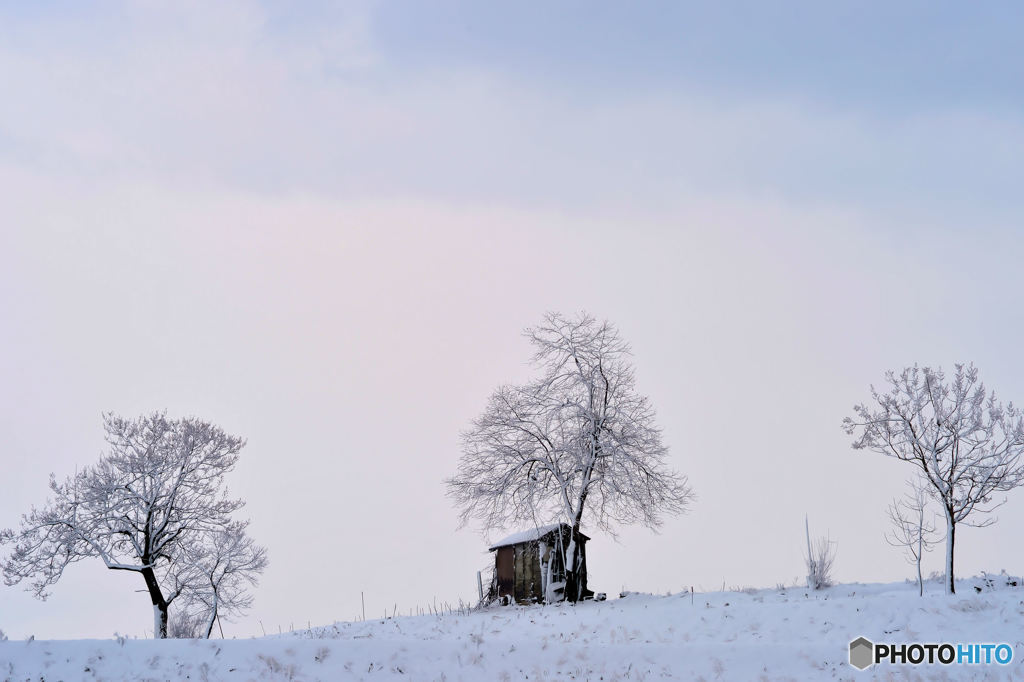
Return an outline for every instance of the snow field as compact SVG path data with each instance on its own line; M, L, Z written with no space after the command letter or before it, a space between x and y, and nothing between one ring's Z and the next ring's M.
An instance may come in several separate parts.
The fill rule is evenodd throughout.
M420 616L338 623L279 636L232 640L136 640L0 641L0 679L5 680L407 680L713 680L1024 679L1024 588L1002 587L975 593L976 580L961 580L960 595L945 597L938 583L928 583L924 598L917 596L915 583L845 584L815 592L801 588L749 590L660 596L636 594L599 603L496 607L464 615ZM861 673L847 664L848 641L862 635L875 642L1008 642L1015 650L1010 666L875 666Z

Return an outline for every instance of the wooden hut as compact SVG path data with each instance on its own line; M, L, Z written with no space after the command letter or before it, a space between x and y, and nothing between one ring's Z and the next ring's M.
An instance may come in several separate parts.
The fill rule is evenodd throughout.
M491 589L491 596L498 599L508 597L518 603L542 603L561 600L565 581L565 560L571 537L571 527L566 523L543 526L511 535L491 546L489 550L495 553L495 577ZM589 537L579 533L579 539L581 595L585 598L594 594L587 589L587 577L585 545Z

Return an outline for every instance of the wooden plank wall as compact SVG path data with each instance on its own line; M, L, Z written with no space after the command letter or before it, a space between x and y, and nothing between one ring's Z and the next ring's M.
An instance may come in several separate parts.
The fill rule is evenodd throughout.
M496 577L498 585L498 595L501 596L507 595L514 596L514 578L515 574L514 570L513 547L503 547L496 550Z
M537 543L527 543L515 546L515 583L514 594L516 601L527 603L541 600L541 577Z

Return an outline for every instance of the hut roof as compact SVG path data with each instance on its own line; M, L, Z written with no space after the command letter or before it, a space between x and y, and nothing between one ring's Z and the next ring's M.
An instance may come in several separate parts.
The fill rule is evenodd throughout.
M489 551L495 550L501 547L509 546L538 540L556 531L560 528L571 529L566 523L557 523L538 527L510 535L489 547ZM591 539L587 536L581 533L578 535L585 541Z

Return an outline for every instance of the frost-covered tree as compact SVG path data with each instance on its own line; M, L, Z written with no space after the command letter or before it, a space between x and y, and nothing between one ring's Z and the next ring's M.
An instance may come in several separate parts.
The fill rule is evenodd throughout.
M540 374L534 381L521 386L503 385L492 394L483 413L463 436L463 451L457 475L447 481L449 494L462 509L461 521L480 520L485 529L508 526L511 522L564 521L573 531L565 553L566 579L565 596L574 601L580 598L578 533L585 522L611 532L613 524L641 523L655 529L664 515L683 512L693 496L685 478L667 467L667 455L650 401L636 392L629 348L609 322L599 322L585 313L571 319L555 313L547 315L542 325L525 331L536 350L533 360Z
M252 598L247 589L257 583L259 575L267 565L267 550L256 544L246 533L248 522L235 521L206 535L204 542L187 549L184 559L194 572L194 579L190 581L191 588L185 596L188 610L202 616L202 637L209 638L218 618L229 617L245 610L252 604Z
M995 521L991 517L979 518L1001 504L993 501L993 495L1024 484L1024 417L1012 403L1005 406L984 388L974 365L957 364L951 382L940 369L908 367L898 375L891 371L886 374L887 392L880 392L871 387L872 403L854 406L855 416L844 419L843 426L847 434L855 436L853 448L872 450L913 464L919 468L931 494L941 505L946 523L945 585L947 593L954 593L954 552L956 525L987 526Z
M10 586L29 579L35 596L45 600L48 588L58 581L69 564L88 558L99 558L109 569L135 573L141 576L153 606L155 637L167 637L168 606L197 587L196 548L210 546L213 536L232 528L231 514L244 505L242 501L228 498L222 479L234 466L245 440L229 435L215 425L193 418L170 420L161 412L131 420L107 413L103 420L109 451L98 461L60 483L51 475L52 500L23 516L19 531L4 530L0 539L15 546L2 565L5 582Z
M924 552L930 550L935 541L933 535L936 529L932 521L932 515L927 512L928 492L921 480L913 479L909 482L910 490L900 499L896 499L888 506L887 513L893 527L886 537L887 542L893 546L903 548L907 554L908 561L916 566L919 594L923 597L923 579L921 565Z

